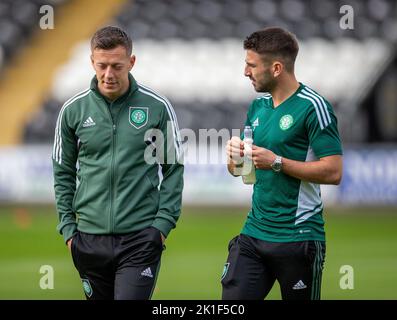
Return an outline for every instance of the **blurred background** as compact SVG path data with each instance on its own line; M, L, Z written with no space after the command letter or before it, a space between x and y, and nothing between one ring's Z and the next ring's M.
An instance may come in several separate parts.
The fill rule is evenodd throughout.
M241 44L248 34L266 26L283 26L297 35L300 47L296 68L298 80L308 85L327 98L334 106L344 147L344 173L341 185L337 187L322 187L325 210L327 249L322 295L322 299L397 299L397 131L397 3L393 0L280 0L145 0L28 0L0 0L0 299L83 299L83 293L78 275L61 237L55 229L58 222L54 204L51 153L56 118L63 103L70 97L87 87L94 74L90 64L89 39L96 29L109 24L121 26L132 36L137 61L132 73L138 81L165 95L171 100L179 121L179 127L192 129L198 135L200 129L242 129L247 107L256 94L243 74L245 53ZM154 299L220 299L220 278L227 253L227 242L240 231L250 205L251 187L243 185L240 178L232 178L222 163L194 164L194 158L186 167L183 211L177 226L167 241ZM54 273L54 289L42 289L39 282L45 274L39 272L42 265L52 266ZM342 5L350 5L353 10L353 29L341 29L341 22L346 12L340 12ZM353 288L343 290L343 269L347 264L354 272ZM268 298L280 299L277 285ZM206 149L206 142L198 147ZM223 153L222 142L218 149Z

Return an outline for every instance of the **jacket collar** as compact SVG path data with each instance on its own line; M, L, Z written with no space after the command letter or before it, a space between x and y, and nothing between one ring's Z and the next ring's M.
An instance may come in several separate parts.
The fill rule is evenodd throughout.
M122 96L127 98L131 96L134 92L138 90L138 85L131 73L128 74L129 82L129 88L125 94ZM106 101L106 99L100 92L98 88L98 81L96 77L97 76L94 76L91 81L90 85L90 89L98 96L104 98Z

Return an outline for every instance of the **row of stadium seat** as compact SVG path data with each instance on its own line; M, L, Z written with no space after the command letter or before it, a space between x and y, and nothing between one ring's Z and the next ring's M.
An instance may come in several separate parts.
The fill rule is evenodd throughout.
M1 0L0 5L0 70L2 65L2 59L4 62L14 55L17 49L27 41L34 31L38 30L40 17L40 7L44 5L49 5L56 6L68 0Z
M251 99L257 96L252 88L249 80L243 76L244 60L244 51L239 40L233 39L225 39L217 42L206 39L190 41L171 39L164 42L137 40L134 51L138 58L132 72L138 81L164 94L173 102L182 127L195 129L206 128L240 128L244 117L243 109L247 107ZM328 98L336 107L340 105L352 108L351 103L373 78L378 69L382 69L392 51L388 44L378 39L370 39L364 42L351 39L342 39L338 41L330 42L319 39L312 39L301 43L301 53L297 61L296 72L300 81L316 89ZM27 141L51 141L53 132L48 129L54 126L57 114L63 102L71 96L87 87L94 73L89 61L90 50L88 42L83 42L75 48L74 53L68 63L60 67L53 81L52 99L30 124L25 135Z
M327 39L333 39L343 36L360 38L375 37L385 38L393 41L397 41L397 22L395 18L397 13L397 5L395 1L389 0L344 1L324 0L280 0L248 0L244 1L234 0L220 0L214 1L206 0L194 1L172 0L165 1L157 0L148 1L138 0L128 2L117 21L126 28L136 39L143 38L163 39L176 37L186 39L193 39L199 37L219 39L226 37L233 37L242 38L254 30L259 29L266 25L278 25L294 31L300 39L304 39L312 37L323 37ZM339 22L341 17L340 8L346 4L352 5L356 19L353 30L341 30Z
M237 39L224 39L217 41L206 39L198 39L190 41L175 39L171 39L160 42L153 40L139 40L135 42L134 49L137 59L133 72L139 82L154 88L173 100L180 101L198 100L204 103L225 100L244 102L255 96L249 81L243 76L244 66L244 51L242 47L242 41ZM387 60L392 52L392 47L386 42L379 39L368 39L364 41L343 38L332 42L316 38L301 42L296 68L297 77L303 82L314 87L335 102L351 99ZM77 92L87 87L94 73L89 61L90 50L88 42L83 42L77 46L69 62L59 69L54 79L52 93L55 99L64 101ZM346 77L346 66L354 77ZM366 51L366 55L361 54Z
M170 98L174 105L182 128L191 128L195 130L202 128L240 128L244 117L244 109L256 95L249 82L243 75L244 61L243 39L252 32L264 26L277 25L286 27L297 34L300 44L300 53L297 60L296 71L299 80L312 87L326 97L333 103L337 113L343 113L340 123L342 133L347 129L343 126L350 126L353 120L356 126L360 126L359 121L366 122L365 117L354 117L361 99L384 69L393 54L393 47L397 42L397 2L390 0L349 0L345 1L321 0L246 0L194 0L190 1L178 0L159 1L132 0L127 2L114 21L132 35L137 62L132 72L138 80ZM50 98L40 113L33 118L26 128L25 141L34 142L52 141L54 133L50 130L55 124L55 118L63 102L71 96L87 87L91 78L94 74L89 61L89 40L74 47L69 62L60 67L54 79ZM339 22L341 5L350 4L354 9L354 30L341 30ZM350 142L361 138L350 135Z

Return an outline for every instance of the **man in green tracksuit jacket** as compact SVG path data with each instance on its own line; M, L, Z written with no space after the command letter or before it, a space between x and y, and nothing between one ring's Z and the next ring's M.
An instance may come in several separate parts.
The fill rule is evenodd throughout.
M135 62L135 57L132 53L132 41L124 31L116 27L106 27L97 31L91 39L91 61L97 75L92 79L90 88L74 96L65 103L60 111L56 126L53 153L54 184L57 209L60 221L58 228L71 251L74 263L79 272L87 299L150 299L155 285L165 238L175 226L180 214L183 183L183 169L181 144L176 116L168 100L135 81L130 72ZM159 189L159 167L162 173L162 181Z

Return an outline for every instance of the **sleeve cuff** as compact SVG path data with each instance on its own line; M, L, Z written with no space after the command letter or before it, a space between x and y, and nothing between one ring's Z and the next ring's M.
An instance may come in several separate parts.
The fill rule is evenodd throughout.
M161 231L162 235L163 234L166 238L170 232L175 226L176 225L167 220L162 218L156 218L153 223L152 226L156 228Z
M71 238L72 238L77 231L77 224L73 223L71 223L66 225L61 229L61 233L63 236L65 243Z

